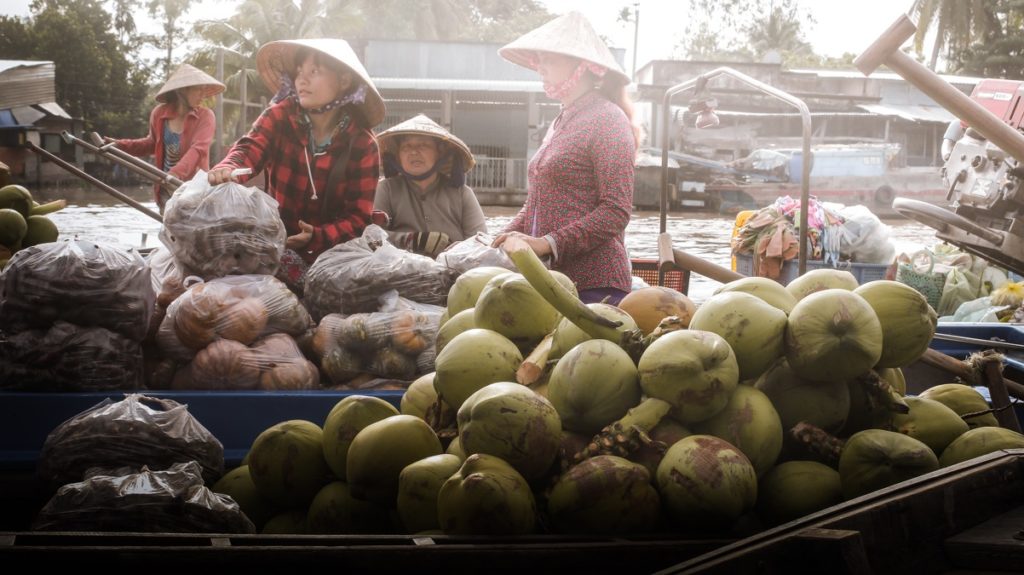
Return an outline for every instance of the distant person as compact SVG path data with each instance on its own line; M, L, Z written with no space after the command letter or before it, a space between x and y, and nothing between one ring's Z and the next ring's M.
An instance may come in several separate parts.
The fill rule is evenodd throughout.
M226 87L211 76L188 64L182 64L170 77L154 98L160 103L151 111L148 136L140 139L107 139L129 154L140 157L153 156L156 167L181 180L190 180L200 169L209 170L209 149L215 133L215 115L210 109L202 106L203 100L223 92ZM154 197L161 213L173 190L166 190L158 183L154 190Z
M508 61L539 72L547 95L561 103L561 109L529 164L529 184L526 202L516 217L494 241L496 247L513 237L524 240L539 257L551 257L553 267L572 278L583 302L617 302L631 290L630 263L624 243L624 234L632 213L634 182L634 160L639 132L633 121L632 105L625 92L629 79L585 17L578 12L570 12L528 33L498 51Z
M451 243L463 240L479 232L486 232L485 217L473 190L465 184L465 175L475 164L475 159L466 144L426 116L419 115L378 134L378 140L382 154L385 179L378 184L373 208L387 213L390 218L389 236L397 246L434 258Z
M288 235L282 270L291 286L299 285L306 266L327 249L359 236L371 220L374 194L379 179L380 163L377 143L370 129L384 119L385 104L350 45L341 39L307 39L269 42L257 52L257 65L265 86L277 93L272 103L255 122L249 132L235 143L221 162L209 172L209 184L218 184L232 180L246 181L250 176L231 176L236 168L251 168L253 175L266 170L268 185L266 191L279 203L279 211Z

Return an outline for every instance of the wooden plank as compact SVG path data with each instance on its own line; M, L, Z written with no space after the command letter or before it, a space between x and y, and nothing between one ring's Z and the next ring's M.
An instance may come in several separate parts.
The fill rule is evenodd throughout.
M1024 449L997 452L888 487L722 547L669 568L663 573L732 573L755 572L748 569L755 564L762 573L785 572L791 558L805 553L806 546L798 535L811 528L859 531L873 573L892 573L942 572L952 566L943 549L944 541L953 535L986 521L1000 510L1024 505ZM826 572L842 568L842 558L836 554L830 564L815 565L815 571Z
M989 569L1009 571L1019 571L1024 565L1024 506L1019 506L1010 511L947 539L945 543L945 551L956 566L965 569Z

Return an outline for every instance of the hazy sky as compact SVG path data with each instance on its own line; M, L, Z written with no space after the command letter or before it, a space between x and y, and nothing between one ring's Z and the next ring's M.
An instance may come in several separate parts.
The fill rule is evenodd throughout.
M858 54L874 41L899 15L911 6L912 0L859 0L855 2L837 2L833 0L799 0L800 4L816 19L816 24L806 32L806 38L820 55L839 56L846 52ZM686 26L688 0L639 0L640 20L637 67L653 59L664 59L670 57ZM542 0L554 14L576 9L586 14L600 34L609 39L612 45L626 50L624 63L627 68L631 67L634 26L617 22L617 15L623 6L633 6L635 0ZM225 17L233 13L238 0L200 0L199 7L191 11L192 17L215 18ZM0 0L0 14L28 16L30 0ZM147 17L144 11L140 15L140 26L145 26L142 19ZM409 0L411 5L417 0Z

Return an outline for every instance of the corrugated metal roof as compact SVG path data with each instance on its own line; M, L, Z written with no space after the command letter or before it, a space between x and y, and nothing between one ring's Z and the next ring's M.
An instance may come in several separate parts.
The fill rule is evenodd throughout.
M378 89L452 90L465 91L526 92L543 93L543 85L541 81L508 80L439 79L427 78L410 78L376 77L372 80Z
M827 77L838 78L866 78L863 74L856 70L820 69L790 69L786 73L805 74L813 74L823 78ZM984 78L976 77L939 74L939 77L945 81L952 84L966 84L973 85L979 83ZM891 72L881 72L875 71L868 78L886 80L896 80L905 81L902 77L895 73Z
M0 74L1 74L9 69L20 67L28 67L48 65L53 65L53 61L37 61L15 60L4 60L0 59Z
M56 101L55 80L55 65L51 62L41 62L6 60L0 60L0 90L0 108L8 109L23 106L28 106L48 102Z
M858 107L874 114L896 117L910 121L921 122L930 122L947 124L957 118L942 107L933 106L897 105L863 104Z
M46 102L35 105L37 108L41 109L51 115L61 117L68 119L72 119L71 115L55 102Z
M22 106L13 108L12 107L11 111L19 124L25 125L29 125L33 124L40 119L46 116L46 113L31 106Z

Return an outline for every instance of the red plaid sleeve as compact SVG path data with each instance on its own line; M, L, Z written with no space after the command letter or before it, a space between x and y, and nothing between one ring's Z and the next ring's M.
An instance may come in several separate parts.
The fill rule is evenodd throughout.
M223 167L236 168L252 168L252 173L257 174L263 170L267 161L266 151L272 146L273 137L285 124L287 120L283 106L278 105L266 108L257 119L248 133L237 141L228 152L222 161L217 164L214 169ZM240 177L240 181L245 182L248 177Z

